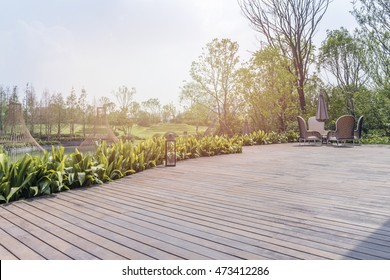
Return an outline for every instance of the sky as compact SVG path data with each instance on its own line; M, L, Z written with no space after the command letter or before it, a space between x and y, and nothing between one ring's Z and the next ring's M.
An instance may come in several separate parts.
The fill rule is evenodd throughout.
M259 49L259 34L252 29L247 19L243 16L236 0L33 0L0 0L0 85L4 87L18 85L20 97L29 82L39 96L45 89L52 93L60 92L67 97L73 87L78 94L84 87L90 98L94 96L97 101L103 95L115 101L114 92L122 85L136 88L135 101L141 102L151 98L158 98L162 104L172 103L177 104L181 86L190 79L189 72L191 63L197 60L205 46L215 38L228 38L240 45L239 54L242 62L247 61L253 52ZM332 30L344 27L351 30L357 26L354 17L349 13L352 9L351 0L333 0L320 24L315 40L318 46L326 37L326 30Z

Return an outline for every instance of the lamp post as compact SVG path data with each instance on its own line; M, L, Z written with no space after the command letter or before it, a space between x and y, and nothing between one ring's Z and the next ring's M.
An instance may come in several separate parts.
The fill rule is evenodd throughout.
M176 137L175 133L171 132L167 132L165 135L166 140L165 151L165 166L169 167L173 167L176 166Z

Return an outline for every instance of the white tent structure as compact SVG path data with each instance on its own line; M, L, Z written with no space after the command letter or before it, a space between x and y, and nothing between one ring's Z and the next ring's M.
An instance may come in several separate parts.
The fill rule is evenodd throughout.
M5 150L12 151L17 151L23 152L33 150L38 150L43 151L43 149L40 145L34 138L27 127L23 116L21 103L10 101L7 114L4 125L4 129L0 134L0 144Z
M94 146L96 142L100 142L104 140L110 143L114 142L115 144L119 141L118 137L115 135L110 126L108 121L105 107L97 107L97 111L93 126L92 131L80 145L79 148L88 147Z

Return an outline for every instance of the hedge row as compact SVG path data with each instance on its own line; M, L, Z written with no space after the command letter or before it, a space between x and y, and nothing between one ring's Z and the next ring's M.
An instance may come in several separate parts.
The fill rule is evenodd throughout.
M66 154L63 147L52 147L51 151L45 151L43 156L34 156L27 154L16 161L11 161L5 152L0 147L0 203L6 203L24 198L28 198L51 194L63 191L107 182L163 164L165 157L165 139L161 137L145 140L136 145L131 142L127 141L109 145L104 141L98 145L93 153L83 153L76 149L74 153ZM266 133L262 130L246 135L229 138L221 136L198 137L194 136L177 137L176 142L176 160L235 153L242 153L242 146L251 145L292 142L297 140L297 134L292 133L288 134Z
M154 167L163 163L165 156L165 139L161 137L142 141L137 146L127 141L109 145L104 141L99 145L97 145L94 154L83 153L76 149L74 153L66 154L63 147L52 147L51 151L44 152L43 156L32 156L27 154L13 163L9 158L6 153L0 149L0 203L6 203L23 198L28 198L55 193L66 190L98 184L121 178L146 169ZM242 145L237 139L215 136L198 139L193 136L177 138L177 159L181 160L203 156L211 156L232 153L241 153Z

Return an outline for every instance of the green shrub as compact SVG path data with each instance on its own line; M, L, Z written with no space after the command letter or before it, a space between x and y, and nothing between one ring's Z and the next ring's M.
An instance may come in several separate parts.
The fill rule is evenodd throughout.
M190 135L188 136L178 137L176 140L177 156L177 160L183 160L192 158L196 158L200 157L200 144L198 140L197 136ZM165 146L164 148L164 155L165 153Z
M46 195L71 189L89 186L95 184L100 184L139 172L163 164L165 152L165 137L155 135L156 137L142 141L137 146L128 140L109 145L104 141L97 146L93 154L88 153L84 154L76 149L74 153L66 154L64 147L52 147L51 151L45 151L42 157L27 154L14 162L10 160L5 151L0 146L0 203L6 203L23 198L29 198L42 195ZM278 133L259 130L246 135L229 137L219 136L213 136L201 137L201 135L187 135L176 138L176 160L182 160L204 156L211 156L242 152L242 146L292 142L297 141L298 133L294 132ZM382 132L373 131L364 135L361 142L368 144L390 144L389 137Z
M268 133L262 130L258 130L253 132L248 135L248 134L240 136L241 137L242 145L247 146L269 144L281 143L296 142L298 138L298 133L290 131L290 132L281 133L277 133L272 131Z
M163 164L165 152L165 138L160 136L142 141L136 146L130 141L122 141L109 145L104 141L97 146L93 155L88 153L84 154L76 149L74 153L66 154L64 147L52 147L51 151L45 151L42 157L26 155L14 162L9 159L5 151L0 148L0 203L7 203L18 199L50 194L66 190L98 184L117 179ZM220 136L213 136L198 138L200 136L185 136L177 138L177 160L200 157L242 152L242 140L238 138L228 138Z
M362 135L361 142L363 144L390 144L390 140L389 136L386 135L385 131L373 130L368 134L366 134Z

